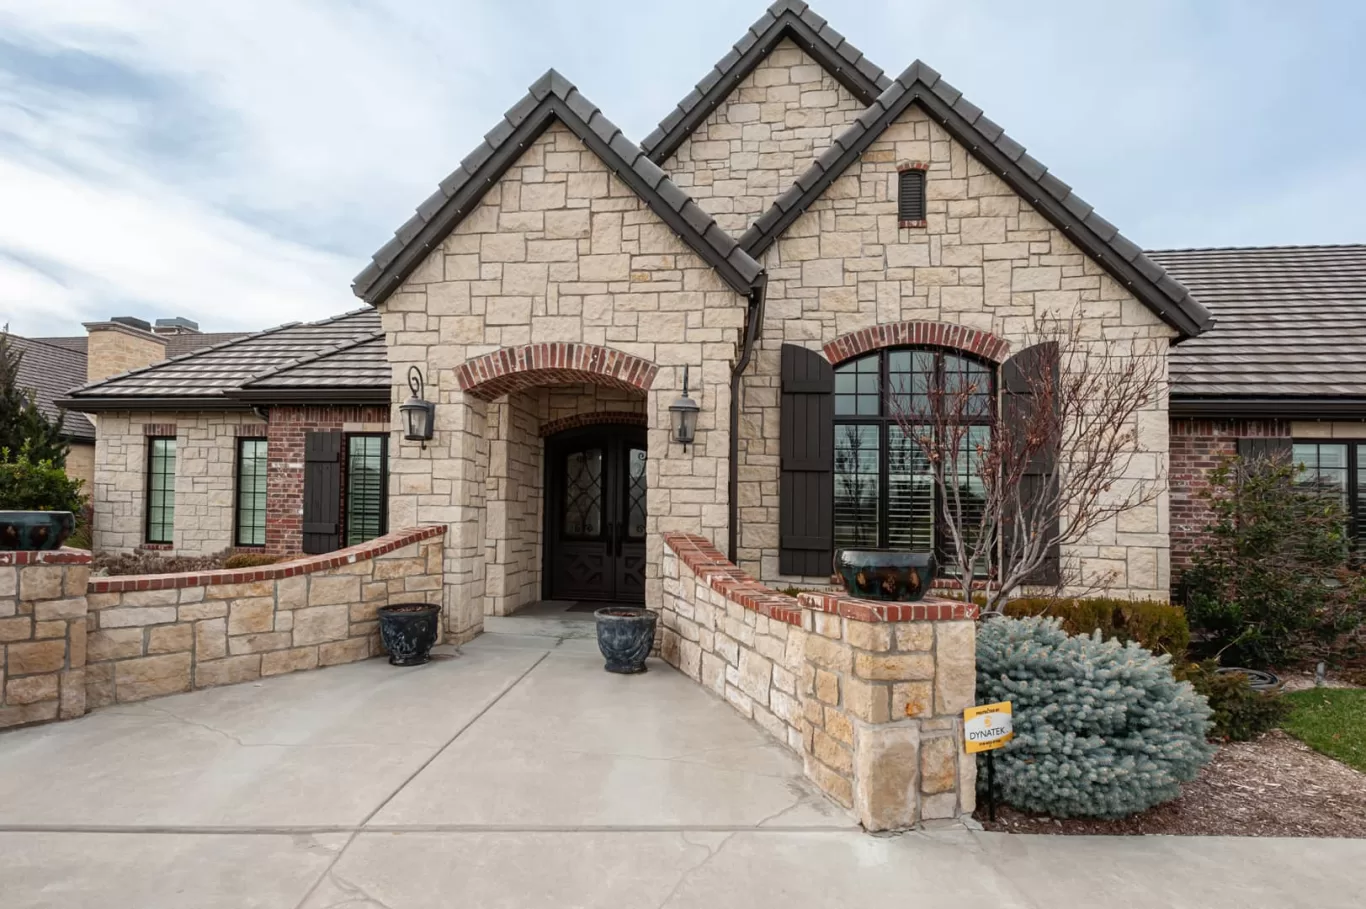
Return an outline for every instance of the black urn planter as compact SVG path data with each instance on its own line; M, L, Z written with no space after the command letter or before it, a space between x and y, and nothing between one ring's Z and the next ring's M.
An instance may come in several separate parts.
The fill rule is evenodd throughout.
M628 674L646 672L645 661L652 648L657 619L655 612L642 608L612 606L595 610L597 637L599 648L605 659L605 669L609 672Z
M389 654L389 662L396 666L410 666L424 664L430 660L430 651L437 640L440 616L440 606L424 604L400 604L378 608L379 624L382 644Z
M928 591L936 575L937 563L933 553L880 549L844 549L836 552L835 565L848 593L852 596L865 599L908 602L921 600Z
M69 511L0 511L0 551L20 551L53 550L61 547L75 529L75 515Z

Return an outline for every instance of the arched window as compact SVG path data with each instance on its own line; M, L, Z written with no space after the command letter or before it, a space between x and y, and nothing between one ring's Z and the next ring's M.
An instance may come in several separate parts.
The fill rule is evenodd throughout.
M953 562L944 558L946 535L943 526L943 509L925 453L902 423L931 432L930 408L952 406L957 420L969 425L960 442L969 451L988 443L996 386L995 368L989 364L954 352L929 348L893 348L881 350L841 364L835 369L834 544L836 548L890 548L937 552L942 567L949 569ZM964 502L981 501L979 481L965 476L961 491ZM916 416L926 417L924 425L915 423Z

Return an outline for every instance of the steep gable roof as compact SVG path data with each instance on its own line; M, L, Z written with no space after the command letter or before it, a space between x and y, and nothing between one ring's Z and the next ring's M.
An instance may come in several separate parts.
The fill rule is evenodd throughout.
M1185 284L1209 307L1218 321L1213 329L1173 350L1169 361L1172 414L1294 416L1334 415L1359 417L1366 412L1366 245L1152 250L1147 255Z
M247 382L261 375L311 357L336 345L374 336L380 329L378 313L368 307L315 323L289 323L104 379L75 389L57 404L80 411L183 408L188 409L237 409L245 406L231 396Z
M1188 337L1198 335L1212 324L1212 317L1187 289L1168 274L1037 160L927 65L917 60L902 73L742 236L739 244L756 259L912 104L918 104L951 135L1059 229L1168 325Z
M871 104L892 82L884 73L801 0L777 0L750 28L747 32L640 145L652 161L661 165L705 120L720 103L785 39L791 39L837 80L863 105Z
M353 292L370 304L384 301L421 262L478 204L486 192L552 122L562 122L738 293L747 294L753 290L763 269L702 209L564 77L552 69L539 79L483 141L418 209L353 281Z

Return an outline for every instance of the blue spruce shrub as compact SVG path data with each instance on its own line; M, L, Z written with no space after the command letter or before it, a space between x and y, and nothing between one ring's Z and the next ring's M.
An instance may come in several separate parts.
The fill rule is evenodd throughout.
M977 637L977 695L980 703L1012 701L1015 739L995 755L998 796L1017 808L1061 818L1079 816L1118 819L1180 796L1180 783L1192 780L1215 751L1206 741L1212 714L1205 698L1195 693L1190 683L1175 681L1167 655L1156 656L1138 644L1102 640L1100 634L1068 636L1056 618L997 618L982 623ZM984 787L987 775L982 767L977 778Z

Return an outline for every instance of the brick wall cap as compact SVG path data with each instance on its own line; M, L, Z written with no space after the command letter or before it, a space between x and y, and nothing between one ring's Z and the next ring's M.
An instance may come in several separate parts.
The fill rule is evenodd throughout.
M0 551L0 566L51 565L88 565L92 559L91 551L63 547L56 550L26 551Z

